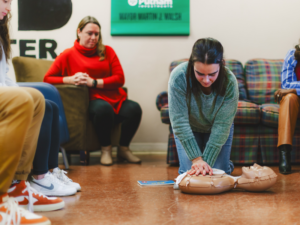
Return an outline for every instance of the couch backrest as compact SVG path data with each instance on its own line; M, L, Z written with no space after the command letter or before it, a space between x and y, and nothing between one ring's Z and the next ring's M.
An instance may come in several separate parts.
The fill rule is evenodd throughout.
M54 61L38 59L27 57L14 57L12 60L13 66L15 71L16 79L17 82L43 82L43 80L44 76L50 67L53 62Z
M280 59L276 60L262 59L254 59L246 62L245 67L245 74L249 99L251 101L257 104L271 103L275 103L274 98L274 92L281 87L281 80L280 78L282 67L284 60Z
M182 59L180 60L176 60L172 62L171 62L169 70L170 72L171 73L174 68L180 64L189 60L190 59Z
M244 76L242 63L236 60L235 60L227 59L229 60L225 60L225 64L235 75L238 81L239 89L239 100L248 99L246 87L245 77ZM172 62L169 69L171 73L174 68L180 64L189 60L190 59L180 59L182 60L177 60Z

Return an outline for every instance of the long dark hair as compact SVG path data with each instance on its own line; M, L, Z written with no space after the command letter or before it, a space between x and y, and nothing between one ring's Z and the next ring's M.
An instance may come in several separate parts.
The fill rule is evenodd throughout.
M186 97L188 105L190 111L191 93L196 97L200 95L202 91L201 89L201 85L198 81L195 76L194 69L194 62L200 62L206 64L219 64L220 66L218 78L216 80L212 85L212 91L221 96L225 96L226 87L228 79L226 73L225 66L225 62L223 58L223 47L221 43L215 39L211 38L204 38L196 41L192 49L192 52L188 64L186 76L187 84L187 88Z
M87 24L91 23L96 24L99 28L100 32L99 35L99 39L97 45L97 55L99 55L101 61L105 59L105 47L102 42L101 28L100 24L97 19L91 16L85 16L80 22L77 29L79 29L81 32ZM77 33L77 39L79 42L79 37Z
M296 50L294 54L295 59L299 62L300 60L300 44L298 45L296 45L295 48Z
M10 12L8 12L8 13L0 22L0 41L2 45L6 59L6 61L10 58L11 54L10 36L9 35L9 24L11 16ZM3 52L2 53L2 48L0 48L0 60L2 60L2 56Z

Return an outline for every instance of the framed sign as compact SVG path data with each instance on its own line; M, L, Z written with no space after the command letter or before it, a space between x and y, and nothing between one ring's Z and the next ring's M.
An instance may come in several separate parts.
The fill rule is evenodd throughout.
M116 36L174 36L172 35L188 36L190 32L189 20L190 22L189 13L189 0L111 0L111 36Z

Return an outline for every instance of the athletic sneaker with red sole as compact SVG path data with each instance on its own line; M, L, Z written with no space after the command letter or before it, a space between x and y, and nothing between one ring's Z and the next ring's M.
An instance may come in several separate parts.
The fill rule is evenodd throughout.
M9 198L8 194L3 194L5 195L0 195L0 225L31 225L51 225L51 222L46 217L37 215L26 210L18 206L18 202L13 198Z
M15 198L18 202L20 206L31 211L39 212L44 211L51 211L60 209L64 208L65 204L63 200L59 198L55 197L48 197L38 192L33 188L31 187L29 182L21 181L19 182L21 183L17 183L11 186L8 191L8 195Z

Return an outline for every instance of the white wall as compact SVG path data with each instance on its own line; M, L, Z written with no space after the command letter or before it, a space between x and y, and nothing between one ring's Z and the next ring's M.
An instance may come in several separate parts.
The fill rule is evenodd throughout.
M12 2L12 39L55 39L58 43L57 54L73 45L77 25L84 16L91 15L98 19L102 27L102 33L104 44L112 46L118 55L125 72L126 81L125 85L129 90L129 98L140 103L143 110L143 116L141 125L132 143L151 143L155 146L166 146L168 131L168 126L160 122L160 115L155 106L155 100L158 93L167 89L168 74L168 68L171 61L178 59L189 57L193 44L198 38L207 37L214 37L224 45L226 58L238 59L243 63L252 58L260 57L267 58L283 58L289 49L294 47L300 37L300 30L299 26L300 18L299 10L300 6L299 0L213 0L190 0L190 36L186 37L110 37L110 0L73 0L73 13L68 23L63 27L57 30L43 32L29 31L18 31L17 0ZM13 45L13 57L19 54L18 45ZM8 76L15 77L12 68ZM32 52L38 55L38 51ZM34 45L38 48L38 44Z

